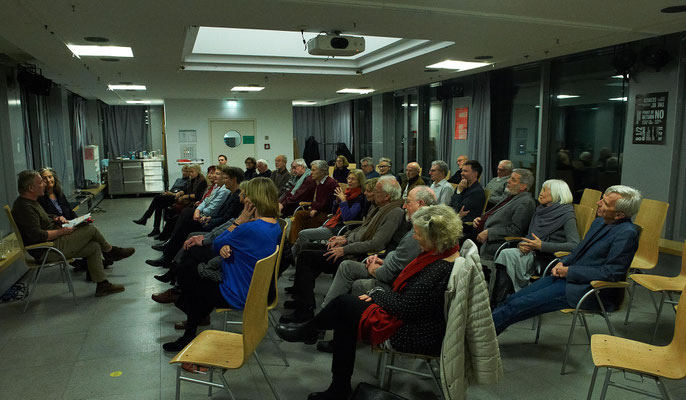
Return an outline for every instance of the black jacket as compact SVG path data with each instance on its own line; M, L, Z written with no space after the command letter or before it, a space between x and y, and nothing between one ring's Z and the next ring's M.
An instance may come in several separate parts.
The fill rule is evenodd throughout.
M470 213L461 218L463 222L470 222L481 215L484 207L485 199L485 193L481 184L478 181L458 194L456 190L451 197L450 205L458 214L463 206Z
M47 214L55 216L63 216L69 220L76 218L76 213L72 209L63 193L60 193L57 197L57 201L59 205L62 210L62 212L59 211L52 202L47 194L42 196L37 199L38 202Z
M203 226L204 231L209 231L222 224L230 219L237 218L243 209L243 205L240 202L240 190L238 189L228 196L220 208L216 217L212 217L209 222Z

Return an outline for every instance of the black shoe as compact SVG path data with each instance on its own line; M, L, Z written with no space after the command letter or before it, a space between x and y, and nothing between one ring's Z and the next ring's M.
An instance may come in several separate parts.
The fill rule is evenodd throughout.
M162 275L154 275L154 278L158 280L159 281L166 283L171 283L174 279L174 274L170 273L172 272L171 270L166 273Z
M284 290L285 293L290 294L294 292L295 290L295 286L293 285L294 286L285 287Z
M109 267L113 265L114 261L110 259L103 259L103 268L105 269L109 269Z
M333 340L329 340L329 341L318 341L316 347L319 352L329 353L333 353L334 351Z
M141 219L135 220L133 220L134 223L140 225L146 225L147 221L146 219L142 218Z
M160 251L164 251L166 248L167 242L165 241L166 242L156 244L151 246L152 249L155 250Z
M166 234L163 232L159 234L161 235L156 236L155 239L160 241L164 241L168 240L171 236L171 234Z
M160 232L158 228L155 228L146 236L150 237L154 237L160 235L161 232Z
M189 344L192 340L193 339L188 339L183 336L172 342L164 343L162 346L165 351L169 351L178 352L180 351Z
M296 309L297 307L297 302L294 300L289 300L284 302L284 308L287 309Z
M299 323L306 322L314 318L314 312L310 309L297 309L289 314L282 315L278 322L285 324L290 323Z
M284 340L290 342L303 342L306 344L312 344L316 343L320 333L315 329L310 328L307 323L301 323L285 324L281 323L276 326L275 330L278 336Z
M327 390L323 392L317 392L308 394L307 400L346 400L351 396L352 390L349 383L346 386L348 387L335 388L333 383Z
M81 272L87 270L87 260L85 258L79 259L74 260L71 264L74 268L75 273L76 272Z
M169 265L172 261L170 258L163 255L163 256L157 259L151 260L146 260L145 263L152 266L157 267L161 267Z

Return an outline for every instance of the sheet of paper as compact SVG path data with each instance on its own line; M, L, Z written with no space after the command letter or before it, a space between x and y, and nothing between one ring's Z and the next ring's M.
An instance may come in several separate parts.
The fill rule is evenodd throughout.
M62 227L74 227L80 224L85 221L91 217L91 213L88 213L84 215L68 221L68 222L62 225Z

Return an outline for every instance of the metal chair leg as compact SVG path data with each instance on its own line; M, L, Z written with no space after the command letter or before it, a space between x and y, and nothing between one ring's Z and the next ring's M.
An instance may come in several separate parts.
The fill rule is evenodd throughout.
M381 355L381 359L380 363L381 365L379 377L379 386L383 388L385 387L386 369L387 362L388 356L388 352L384 351Z
M536 335L534 343L537 344L539 343L539 340L542 322L542 315L539 315L538 318L538 322L537 326Z
M386 390L389 390L392 382L393 369L389 369L388 374L388 381ZM391 352L390 364L391 366L394 365L395 359L395 352L393 352L392 354Z
M600 400L604 400L607 392L608 387L610 382L611 374L612 372L610 368L607 368L606 376L604 382L603 387L601 393Z
M276 339L267 329L267 334L269 338L281 357L284 363L285 367L289 367L290 365L285 355L279 345L279 340ZM276 327L273 321L269 316L271 316L271 312L268 312L268 320L274 329L275 331Z
M566 364L568 357L569 352L576 324L577 318L579 312L578 308L574 311L573 315L573 319L571 327L565 352L563 360L563 362L560 374L563 375L565 374Z
M595 365L589 389L587 396L587 400L591 400L594 387L596 378L597 378L598 369L597 365L596 367Z
M624 325L627 325L628 323L629 318L633 301L635 296L636 284L636 282L632 280L632 284L630 290L628 290L629 292L629 297L630 297L624 322Z
M259 366L263 373L268 384L271 389L276 400L280 400L280 398L275 388L272 383L270 378L259 357L256 351L254 351L253 354Z
M42 269L42 267L38 267L40 268L37 268L34 276L33 283L26 288L29 292L25 306L23 312L25 313L36 289L37 289L37 284L40 273ZM30 287L33 286L32 288Z
M230 389L228 382L225 377L224 374L225 371L221 371L221 372L219 375L222 382L222 383L229 394L232 400L235 400L235 398L231 390Z
M175 399L178 400L180 399L180 394L181 374L181 364L177 364L176 383L176 390Z
M75 307L77 305L77 301L74 288L70 273L66 265L67 264L62 265L65 271L68 286L73 298L74 303Z
M428 367L431 373L438 388L439 393L441 393L441 397L445 400L445 396L443 392L443 390L441 386L440 376L437 375L433 368L431 364L431 360L426 360L427 367ZM439 366L440 368L440 363Z
M580 313L582 323L585 329L586 334L589 342L590 344L591 338L591 334L589 330L587 321L584 313Z
M208 378L208 382L213 382L214 369L215 369L214 367L210 367L209 370ZM213 386L209 385L208 386L208 397L212 396L212 392Z
M661 395L664 400L670 400L670 398L663 381L661 377L655 377L656 383Z
M657 312L654 331L652 336L651 339L650 344L653 344L655 340L657 333L658 329L658 325L662 310L665 303L665 293L663 290L661 293L660 304Z

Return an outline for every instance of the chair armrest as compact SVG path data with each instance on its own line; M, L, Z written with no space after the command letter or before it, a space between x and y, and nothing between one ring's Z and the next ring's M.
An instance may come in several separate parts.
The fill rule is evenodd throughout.
M559 260L557 257L556 259L554 259L547 265L542 274L540 277L542 277L546 276L549 270L560 261Z
M306 207L311 205L313 203L311 202L301 202L300 201L299 206Z
M590 283L593 288L601 289L608 288L627 288L630 286L628 282L624 281L615 282L603 281L591 281Z
M386 251L385 249L377 252L367 252L368 256L375 255L379 256L384 255L385 255Z
M345 220L344 225L348 226L353 225L360 225L364 222L360 220L349 220L351 221L346 221Z
M515 241L519 241L523 240L523 237L517 236L507 236L503 239L505 239L505 241L510 242Z
M561 258L570 254L571 254L571 252L561 251L557 251L559 252L555 252L554 255L557 258Z
M473 226L473 222L469 221L471 222L465 222L462 224L469 226Z
M42 243L35 244L33 245L25 246L24 248L27 250L39 249L44 248L54 247L54 243L52 242L44 242Z

